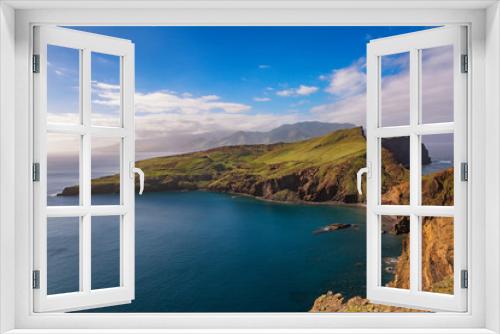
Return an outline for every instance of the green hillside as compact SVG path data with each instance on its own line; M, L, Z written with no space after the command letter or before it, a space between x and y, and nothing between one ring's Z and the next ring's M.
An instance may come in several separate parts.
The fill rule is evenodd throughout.
M357 202L363 199L358 198L355 186L355 178L357 170L365 165L365 140L362 127L334 131L326 135L298 142L266 145L250 145L219 147L205 151L173 156L161 157L144 160L136 163L146 174L145 191L193 190L200 189L247 194L268 199L290 201L298 200L311 201L326 201ZM97 193L110 193L118 191L118 175L99 178L92 181L92 192ZM66 187L61 195L72 195L78 193L78 186Z

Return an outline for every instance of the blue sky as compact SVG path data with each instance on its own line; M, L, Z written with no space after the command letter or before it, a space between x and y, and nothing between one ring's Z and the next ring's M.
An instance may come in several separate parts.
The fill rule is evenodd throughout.
M188 141L198 141L206 139L215 133L222 135L239 130L265 131L283 124L309 120L332 122L349 122L364 126L366 110L366 75L365 62L366 44L372 39L426 29L422 27L73 27L77 29L131 40L135 44L136 62L136 108L137 148L144 156L175 153L189 149ZM49 112L55 117L66 117L77 104L78 59L71 50L58 49L49 58ZM111 118L116 117L119 92L118 86L117 58L95 54L92 60L93 102L96 124L115 124ZM399 105L408 98L407 92L400 92L408 80L404 62L393 62L395 68L386 70L389 95L395 97L391 104ZM431 74L435 68L429 68Z
M307 111L308 105L297 106L293 105L298 100L306 100L304 96L291 99L277 98L273 92L266 89L270 87L276 91L294 88L304 85L324 88L326 83L319 76L330 74L332 70L349 66L360 58L365 56L366 44L370 39L410 32L421 28L407 27L213 27L86 27L77 29L133 40L136 48L136 88L140 93L165 89L178 92L188 92L196 96L207 95L217 95L224 99L251 105L254 112L263 112L286 113L290 108ZM334 100L332 96L320 91L316 94L306 96L311 104ZM267 103L255 103L254 97L267 97L272 99Z

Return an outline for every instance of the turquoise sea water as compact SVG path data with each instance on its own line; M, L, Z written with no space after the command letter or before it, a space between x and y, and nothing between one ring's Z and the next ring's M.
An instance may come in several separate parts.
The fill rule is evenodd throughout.
M282 204L266 202L248 197L206 192L164 192L145 194L136 198L136 298L131 304L100 309L97 311L122 312L299 312L309 310L315 298L329 290L340 292L347 297L365 294L366 236L364 208L340 206ZM54 293L78 290L78 222L62 224L49 224L48 238L49 252L49 290ZM94 217L92 227L92 275L96 288L116 285L118 281L118 225L112 218ZM395 256L401 253L400 237L384 234L384 254ZM332 223L344 223L357 224L353 228L320 234L313 234L316 229ZM52 204L74 201L69 197L51 197ZM108 202L111 195L101 195L94 198L98 202Z

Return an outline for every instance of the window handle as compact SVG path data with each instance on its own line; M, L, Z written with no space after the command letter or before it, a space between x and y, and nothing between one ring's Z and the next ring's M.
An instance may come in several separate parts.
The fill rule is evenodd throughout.
M362 192L362 176L365 172L367 175L367 177L370 177L370 163L367 163L367 167L364 167L358 170L357 175L357 188L358 192L361 196Z
M139 191L139 195L142 195L144 188L144 183L145 175L141 168L134 167L134 163L131 163L130 166L130 177L133 178L134 178L136 173L137 174L139 175L139 184L140 186Z

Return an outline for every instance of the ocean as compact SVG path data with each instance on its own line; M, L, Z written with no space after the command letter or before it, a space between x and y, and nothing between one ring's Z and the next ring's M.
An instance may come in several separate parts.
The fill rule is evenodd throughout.
M342 293L347 298L358 295L365 296L366 264L366 241L365 209L360 207L272 203L243 196L198 191L147 193L136 198L136 299L130 304L99 309L98 312L299 312L308 311L317 297L329 290ZM78 221L64 224L49 223L48 244L49 267L48 272L49 292L54 293L78 290ZM92 275L96 288L118 285L119 242L117 224L96 216L92 229ZM383 254L397 256L401 250L400 237L384 233L384 244L389 246ZM346 223L355 225L350 228L316 235L313 231L332 223ZM95 202L109 202L111 195L97 195ZM71 201L71 197L52 197L51 203ZM384 271L386 282L391 275Z

